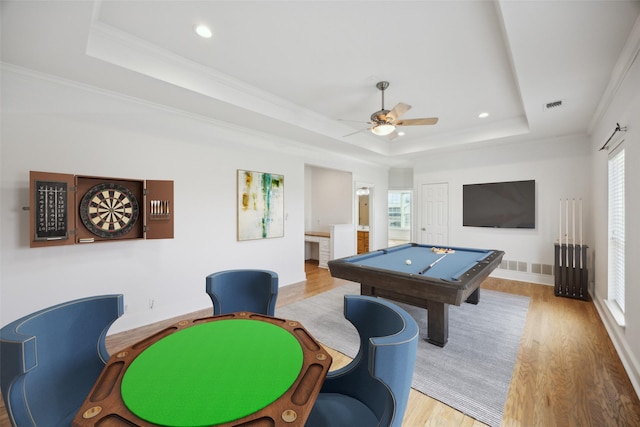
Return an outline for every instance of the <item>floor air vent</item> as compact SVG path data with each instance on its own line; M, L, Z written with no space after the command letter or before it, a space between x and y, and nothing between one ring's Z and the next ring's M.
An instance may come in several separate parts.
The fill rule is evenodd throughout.
M522 272L529 272L528 267L529 267L528 263L523 261L506 260L502 259L499 269L515 271ZM532 263L530 272L534 274L548 275L553 276L553 265L536 263Z
M552 275L553 275L553 267L552 265L544 264L531 264L531 272L535 274Z
M523 272L527 272L528 270L528 265L527 263L522 261L506 260L503 259L499 267L500 269L516 271Z

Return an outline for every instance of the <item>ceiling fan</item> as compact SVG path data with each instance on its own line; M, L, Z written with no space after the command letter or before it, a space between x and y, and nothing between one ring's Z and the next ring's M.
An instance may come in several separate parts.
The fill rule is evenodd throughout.
M376 135L381 136L386 136L390 139L395 139L398 135L396 128L398 126L434 125L438 122L438 117L432 118L427 118L407 119L401 120L398 118L412 108L409 104L399 103L391 110L384 109L384 92L389 86L389 81L380 81L375 86L381 91L382 99L382 103L381 110L375 112L370 116L371 121L367 123L373 126L344 136L349 136L361 132L365 130L369 130Z

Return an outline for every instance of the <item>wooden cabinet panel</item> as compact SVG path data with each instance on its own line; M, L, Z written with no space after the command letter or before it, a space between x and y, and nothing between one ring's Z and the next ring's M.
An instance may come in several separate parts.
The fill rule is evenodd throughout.
M174 192L174 185L173 181L146 180L145 223L146 239L161 239L174 237L174 213L175 213L173 196Z
M330 241L329 243L330 238L320 237L319 240L319 267L328 268L328 263L330 255Z
M357 231L357 254L369 252L369 232L367 231Z
M30 247L39 247L75 244L75 222L76 217L74 213L75 186L74 175L66 174L30 171L30 205L29 209L30 215Z

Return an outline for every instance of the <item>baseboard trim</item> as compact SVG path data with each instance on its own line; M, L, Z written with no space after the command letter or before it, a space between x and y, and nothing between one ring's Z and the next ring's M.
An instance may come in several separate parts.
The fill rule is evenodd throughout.
M594 298L592 294L591 296L597 311L618 354L635 391L637 396L640 396L640 365L629 347L626 339L623 333L623 328L619 326L602 299Z

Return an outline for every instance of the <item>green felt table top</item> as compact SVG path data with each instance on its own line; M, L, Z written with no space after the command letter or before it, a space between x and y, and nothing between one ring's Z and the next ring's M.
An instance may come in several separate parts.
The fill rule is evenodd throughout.
M133 361L123 376L121 391L122 398L127 407L140 418L153 423L166 426L209 426L235 420L263 409L284 394L298 377L303 363L303 352L299 342L290 332L270 323L247 319L225 319L201 324L179 331L160 340L149 347Z

